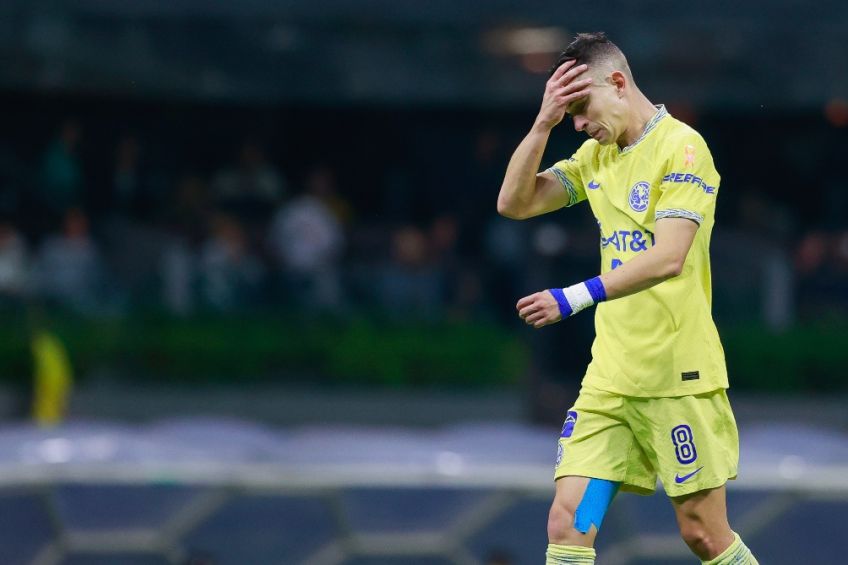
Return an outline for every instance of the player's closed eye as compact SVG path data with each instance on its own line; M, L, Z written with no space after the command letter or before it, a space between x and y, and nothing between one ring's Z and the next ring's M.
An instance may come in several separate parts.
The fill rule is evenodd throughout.
M567 111L568 115L573 118L575 115L580 114L584 112L588 104L587 99L582 101L578 102Z

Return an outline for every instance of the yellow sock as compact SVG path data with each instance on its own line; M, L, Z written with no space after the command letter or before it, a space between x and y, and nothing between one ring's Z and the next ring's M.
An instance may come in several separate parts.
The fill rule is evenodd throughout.
M760 565L749 549L742 541L738 534L734 533L734 542L723 552L712 560L701 563L704 565Z
M545 565L594 565L596 553L593 548L569 545L565 545L549 544L547 548L546 559Z

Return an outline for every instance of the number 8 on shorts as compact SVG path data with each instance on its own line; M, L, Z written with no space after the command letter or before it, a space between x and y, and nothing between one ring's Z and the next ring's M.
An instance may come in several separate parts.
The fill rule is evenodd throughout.
M690 427L684 423L673 428L671 432L671 438L675 448L675 453L678 461L682 464L688 464L694 462L697 458L697 452L694 444L692 431Z

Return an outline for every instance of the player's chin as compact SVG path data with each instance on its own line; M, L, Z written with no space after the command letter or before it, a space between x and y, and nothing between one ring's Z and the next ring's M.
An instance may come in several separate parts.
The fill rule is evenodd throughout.
M604 131L600 131L592 137L597 141L599 145L609 145L611 142L611 137Z

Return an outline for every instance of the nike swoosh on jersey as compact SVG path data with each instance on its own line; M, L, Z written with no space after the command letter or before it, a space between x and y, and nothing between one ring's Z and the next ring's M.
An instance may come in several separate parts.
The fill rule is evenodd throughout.
M675 483L680 484L684 482L696 474L701 470L703 469L703 466L694 471L681 477L677 473L675 476Z
M592 190L596 190L596 189L600 188L600 183L597 183L593 180L591 180L588 184L588 188Z

